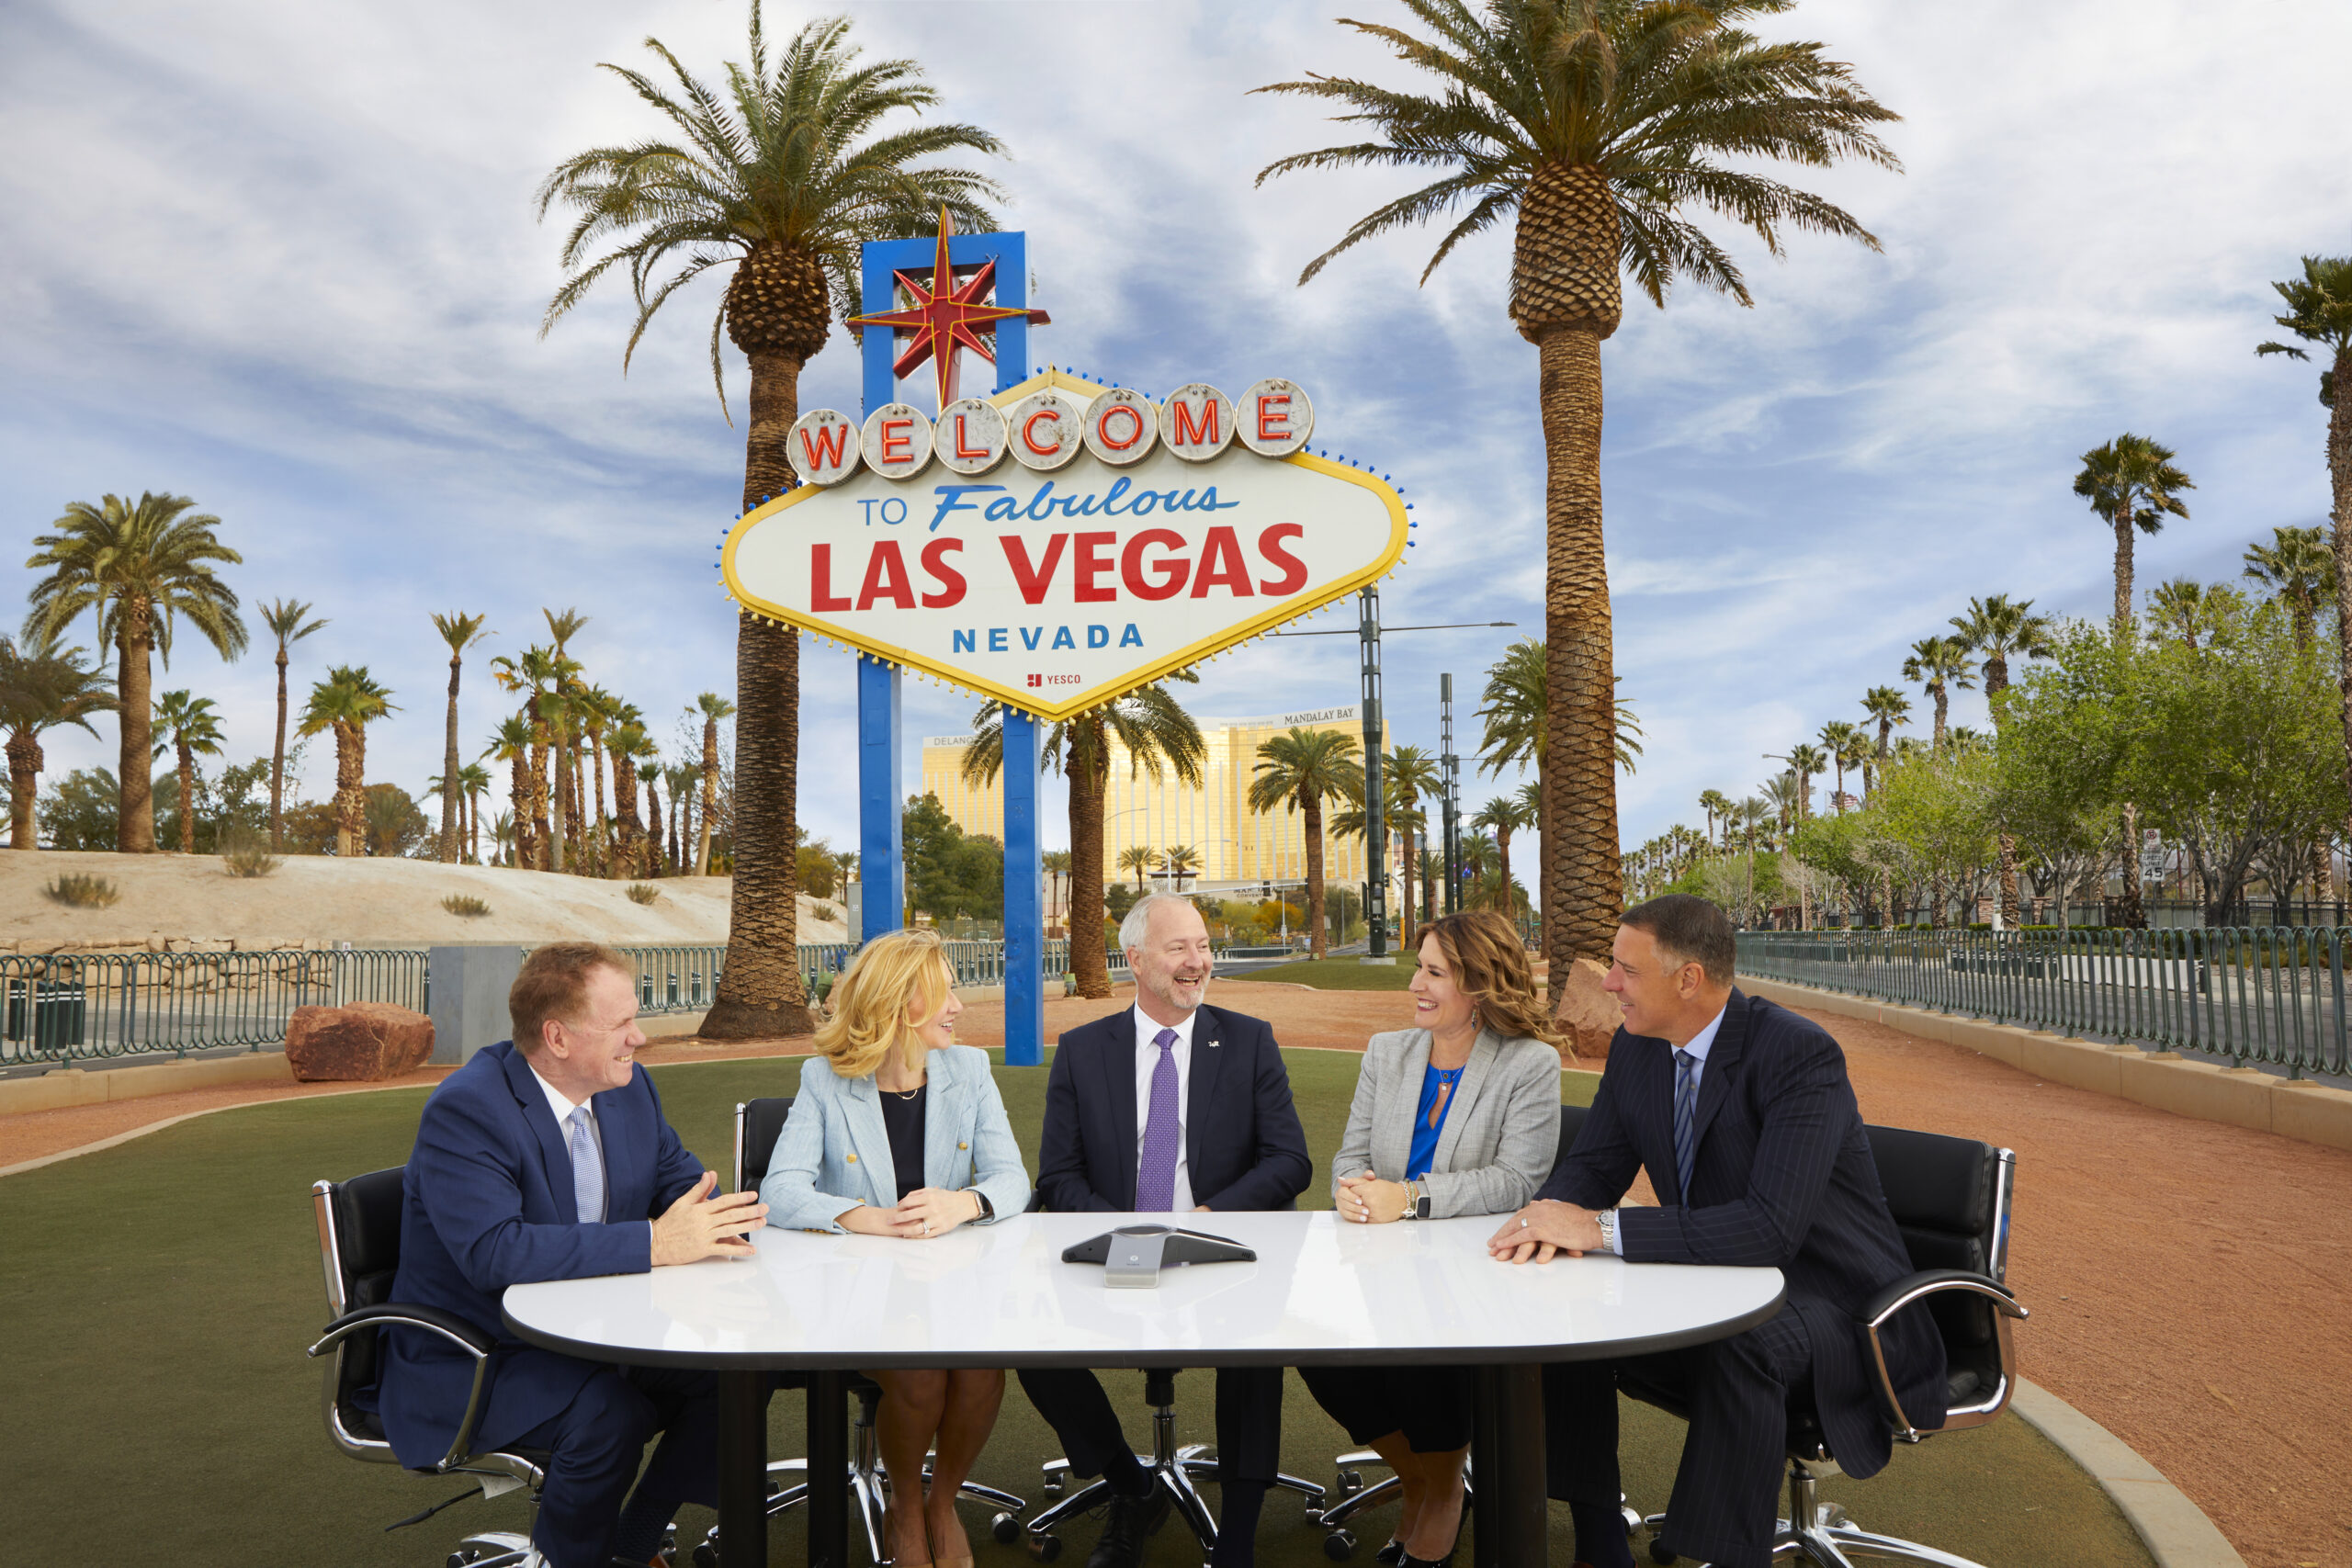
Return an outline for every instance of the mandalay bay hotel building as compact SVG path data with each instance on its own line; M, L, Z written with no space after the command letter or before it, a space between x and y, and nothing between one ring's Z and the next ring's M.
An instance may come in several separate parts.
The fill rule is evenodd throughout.
M1247 804L1261 744L1295 728L1344 732L1362 741L1361 708L1353 705L1265 716L1199 721L1206 750L1200 787L1183 784L1163 764L1159 777L1135 771L1125 750L1114 743L1104 806L1104 872L1106 883L1135 878L1118 868L1121 852L1139 845L1162 854L1178 845L1191 848L1196 867L1178 882L1164 865L1146 874L1153 888L1237 897L1256 896L1261 886L1303 886L1306 871L1305 814L1289 808L1253 813ZM1001 782L973 785L960 772L970 736L926 737L922 758L922 791L936 795L949 818L964 831L1002 839L1003 828ZM1366 879L1363 840L1332 833L1327 824L1349 806L1327 801L1324 856L1327 886L1354 886ZM1062 924L1067 888L1048 895L1047 923ZM1396 849L1390 845L1390 903L1395 903ZM1390 750L1384 721L1382 750Z

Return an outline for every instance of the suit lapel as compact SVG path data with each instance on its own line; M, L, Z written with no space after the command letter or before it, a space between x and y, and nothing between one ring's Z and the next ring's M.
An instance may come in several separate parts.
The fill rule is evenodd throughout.
M870 1204L883 1208L894 1207L898 1201L895 1168L887 1128L881 1111L878 1089L871 1073L864 1077L843 1080L844 1115L858 1160L865 1166Z
M1393 1083L1387 1087L1408 1109L1402 1117L1375 1118L1372 1131L1371 1150L1373 1169L1403 1172L1408 1167L1419 1092L1434 1042L1428 1031L1417 1030L1396 1061Z
M1222 1056L1220 1019L1215 1010L1204 1006L1196 1010L1190 1050L1184 1124L1185 1156L1188 1168L1196 1178L1200 1168L1201 1143L1213 1104Z
M1453 1155L1470 1114L1500 1049L1493 1032L1482 1028L1446 1109L1445 1118L1432 1158L1432 1170L1451 1170Z
M634 1099L629 1089L605 1090L591 1098L602 1153L605 1192L605 1215L608 1223L644 1216L650 1201L628 1202L621 1184L635 1173L650 1168L650 1160L638 1158L633 1152L637 1122Z
M951 1182L956 1167L956 1145L965 1119L966 1089L946 1065L946 1052L933 1054L925 1121L923 1186L933 1186Z
M511 1047L503 1067L525 1121L534 1134L540 1149L544 1174L560 1223L578 1224L571 1158L563 1134L552 1115L545 1090L519 1048Z
M1732 1083L1743 1055L1749 1011L1747 998L1736 989L1732 993L1702 1074L1698 1099L1693 1116L1693 1157L1695 1172L1697 1151L1702 1146L1708 1127L1731 1093Z
M1109 1122L1114 1139L1109 1164L1120 1176L1119 1200L1123 1208L1133 1209L1136 1183L1139 1144L1136 1100L1136 1016L1132 1009L1104 1021L1103 1079L1110 1100Z

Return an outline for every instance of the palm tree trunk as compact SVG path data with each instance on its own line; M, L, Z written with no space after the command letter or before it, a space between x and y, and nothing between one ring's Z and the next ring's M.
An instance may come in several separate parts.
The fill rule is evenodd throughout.
M2120 504L2112 525L2115 532L2113 624L2120 637L2131 621L2134 574L2132 526L2128 499Z
M719 763L717 739L717 718L707 716L704 735L701 790L703 818L696 853L695 876L709 875L711 850L710 822L715 814Z
M616 754L614 759L615 811L618 840L614 874L629 879L639 875L639 852L644 839L637 805L637 775L633 758Z
M118 852L125 853L151 853L155 851L151 776L153 751L151 674L149 658L152 626L150 604L143 596L130 595L119 603L118 626L119 721Z
M11 848L19 851L33 851L38 847L35 815L39 775L46 761L35 733L29 728L22 728L12 734L6 747L11 782Z
M462 658L455 652L451 658L445 733L445 757L443 773L442 819L438 847L438 859L445 863L453 863L458 858L459 807L458 713L458 708Z
M1546 455L1545 659L1548 707L1544 766L1544 829L1541 849L1547 954L1555 1004L1576 957L1606 963L1623 907L1614 785L1615 721L1611 612L1602 549L1602 497L1600 470L1603 398L1599 325L1589 321L1554 327L1539 339L1541 414Z
M332 727L337 746L337 788L334 799L337 826L337 855L347 859L360 853L365 841L364 730L338 719Z
M179 791L178 804L180 852L192 856L195 847L195 803L194 795L195 773L192 751L184 741L176 744L176 764Z
M1309 792L1303 799L1308 906L1307 916L1310 931L1310 955L1317 959L1328 956L1329 946L1325 924L1325 866L1320 795Z
M737 767L729 945L716 998L699 1031L707 1038L768 1037L806 1033L814 1027L797 956L796 833L799 643L796 629L744 613L738 620ZM798 360L772 352L751 354L743 512L793 487L784 438L797 417Z
M272 852L283 850L282 814L282 793L288 706L288 657L282 640L275 658L277 679L277 716L270 782L269 835Z
M566 746L569 715L549 728L550 806L551 820L548 840L549 862L548 869L560 873L565 869L570 814L568 810L571 779Z
M1497 828L1496 834L1500 886L1501 908L1506 915L1515 920L1518 913L1513 894L1509 845L1513 829L1506 826Z
M1103 809L1109 761L1099 717L1073 719L1065 730L1065 764L1069 780L1069 813L1071 840L1070 898L1068 916L1070 962L1080 996L1097 999L1111 996L1104 929ZM1091 746L1080 739L1081 725L1092 730Z
M1416 951L1415 939L1419 909L1415 895L1415 885L1417 832L1408 823L1401 832L1399 847L1403 900L1400 925L1400 947L1408 956Z
M528 869L535 865L532 827L533 784L527 751L518 750L510 761L510 787L513 833L512 852L514 865Z

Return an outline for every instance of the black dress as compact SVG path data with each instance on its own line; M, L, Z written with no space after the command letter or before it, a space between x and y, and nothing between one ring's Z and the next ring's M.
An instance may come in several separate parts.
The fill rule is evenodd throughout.
M901 1201L924 1185L924 1151L927 1096L927 1084L908 1095L884 1090L879 1095L897 1179L897 1201Z

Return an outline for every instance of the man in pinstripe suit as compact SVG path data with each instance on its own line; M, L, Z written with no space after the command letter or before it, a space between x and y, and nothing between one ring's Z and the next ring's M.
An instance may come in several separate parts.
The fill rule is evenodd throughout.
M1579 1560L1596 1568L1632 1568L1618 1506L1617 1386L1655 1392L1689 1413L1689 1431L1661 1539L1678 1554L1724 1568L1769 1568L1790 1404L1811 1402L1842 1470L1867 1478L1888 1461L1893 1432L1871 1378L1856 1310L1877 1290L1912 1269L1883 1194L1839 1046L1819 1025L1732 986L1736 946L1729 921L1710 902L1673 894L1635 907L1623 917L1605 985L1624 1015L1591 1109L1574 1145L1541 1190L1492 1240L1494 1255L1521 1263L1608 1250L1633 1261L1775 1267L1787 1278L1786 1303L1774 1319L1730 1339L1627 1360L1546 1368L1550 1488L1576 1515ZM1927 1427L1940 1425L1948 1395L1941 1342L1923 1310L1888 1325L1887 1363L1904 1408ZM1617 1207L1638 1168L1647 1171L1659 1207Z

